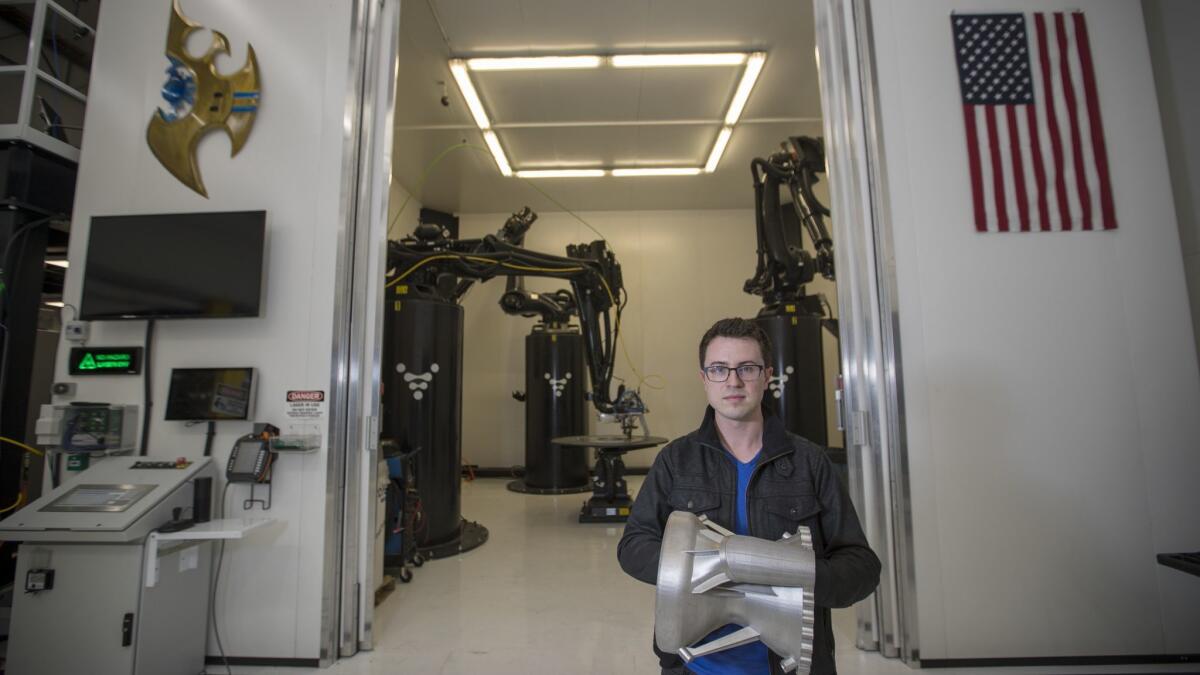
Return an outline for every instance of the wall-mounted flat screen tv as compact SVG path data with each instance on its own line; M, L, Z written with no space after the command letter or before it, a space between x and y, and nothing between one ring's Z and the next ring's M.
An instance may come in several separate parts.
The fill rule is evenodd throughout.
M260 315L265 225L265 211L111 216L92 217L82 288L80 319L88 320L255 317Z

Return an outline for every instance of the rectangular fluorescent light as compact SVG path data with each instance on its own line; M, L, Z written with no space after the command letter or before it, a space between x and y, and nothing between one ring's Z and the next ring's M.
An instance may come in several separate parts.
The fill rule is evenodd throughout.
M495 160L500 171L503 176L508 177L513 173L505 154L494 131L488 130L483 132L485 141Z
M65 303L61 301L46 301L44 304L47 306L59 308L65 308Z
M514 57L496 58L473 58L466 61L467 67L474 71L536 70L563 69L577 69L598 68L603 64L604 58L595 55L577 56Z
M747 53L697 53L695 54L635 54L615 55L611 57L611 66L618 68L680 67L703 66L734 66L741 65L747 61Z
M452 74L458 86L479 129L485 131L491 128L490 121L471 80L465 64L461 59L453 59L449 64Z
M731 136L733 127L741 116L765 63L766 52L717 52L713 53L664 54L581 55L450 59L449 67L463 97L502 175L532 178L684 176L715 172ZM487 112L471 78L470 71L538 70L549 69L584 69L605 67L632 68L713 66L740 66L744 66L738 86L726 112L724 122L704 167L658 167L603 169L544 169L513 171L489 119Z
M603 169L566 169L564 170L527 170L517 171L516 175L521 178L561 178L584 177L602 177L607 175L608 171Z
M69 264L68 260L64 259L48 259L44 261L48 265L59 267L66 269L69 268Z
M669 176L676 176L697 175L702 173L703 169L696 167L663 167L661 168L635 168L613 169L610 174L615 177Z
M732 127L726 126L721 129L704 168L705 173L710 173L714 172L719 163L732 134Z
M766 54L762 52L756 52L749 56L740 82L725 117L724 124L730 126L736 124L746 104L757 79L763 67Z

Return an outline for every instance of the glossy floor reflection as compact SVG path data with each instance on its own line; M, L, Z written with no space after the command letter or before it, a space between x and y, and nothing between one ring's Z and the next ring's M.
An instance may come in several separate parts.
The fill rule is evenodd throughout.
M549 496L525 495L507 491L502 479L480 479L463 485L463 516L487 526L491 539L481 547L458 557L430 562L415 570L413 582L402 585L376 609L375 649L340 661L324 672L334 675L450 675L484 673L488 675L658 673L657 661L650 649L654 606L653 588L625 576L616 562L616 546L622 530L621 525L580 524L575 520L585 495ZM838 666L842 674L890 675L914 672L903 663L854 648L854 624L851 610L835 611ZM1100 673L1195 672L1197 667L1157 666L1143 667L941 669L926 671L939 675L1010 675L1018 673ZM314 672L308 669L232 667L236 675L257 675ZM641 479L633 476L629 489L636 491ZM224 673L224 667L209 666L208 673Z

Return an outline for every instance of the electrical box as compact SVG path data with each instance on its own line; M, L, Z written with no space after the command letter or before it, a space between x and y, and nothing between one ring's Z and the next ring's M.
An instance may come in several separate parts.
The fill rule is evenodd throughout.
M138 406L102 403L43 404L36 425L37 443L53 450L70 453L102 452L106 454L135 450L137 439Z

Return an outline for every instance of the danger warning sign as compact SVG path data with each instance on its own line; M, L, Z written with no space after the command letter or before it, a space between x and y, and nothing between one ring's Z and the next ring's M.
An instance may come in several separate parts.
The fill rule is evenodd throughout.
M286 397L287 403L286 416L292 420L319 420L325 416L325 392L321 390L289 390Z

